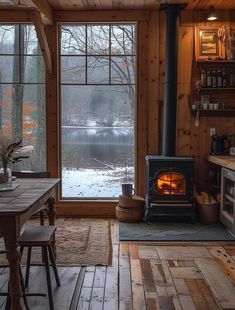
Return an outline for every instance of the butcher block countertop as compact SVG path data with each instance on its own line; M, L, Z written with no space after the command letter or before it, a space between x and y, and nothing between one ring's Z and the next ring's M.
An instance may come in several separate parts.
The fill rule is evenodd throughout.
M235 170L235 156L233 155L209 155L207 158L208 161L212 163L220 166L225 167L232 170Z

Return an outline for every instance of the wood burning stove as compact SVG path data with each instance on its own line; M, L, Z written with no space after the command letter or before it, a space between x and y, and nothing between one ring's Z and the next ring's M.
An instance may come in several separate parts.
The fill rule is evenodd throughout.
M154 156L148 155L146 158L147 182L146 187L146 201L145 216L146 222L149 222L151 217L162 217L167 218L168 221L174 220L181 221L190 218L194 223L195 219L195 210L192 190L193 188L193 170L194 162L193 158L160 156Z
M176 135L177 94L177 87L178 33L179 13L184 7L184 5L172 4L165 4L160 7L166 11L166 38L165 61L165 74L164 93L163 116L163 135L162 152L163 156L146 156L147 164L146 206L145 211L145 218L148 224L152 216L166 217L167 221L172 220L182 220L189 217L195 222L195 216L192 192L193 186L193 158L175 157Z

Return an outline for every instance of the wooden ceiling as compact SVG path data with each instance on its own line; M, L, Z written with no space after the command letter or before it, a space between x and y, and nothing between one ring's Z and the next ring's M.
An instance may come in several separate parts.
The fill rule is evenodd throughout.
M162 3L183 3L187 5L186 9L191 10L204 10L212 8L220 10L228 10L235 9L235 0L39 0L0 0L0 7L8 5L7 3L14 7L18 6L23 7L25 6L30 7L30 6L34 7L39 5L41 7L46 7L50 6L53 10L103 10L132 9L158 9Z

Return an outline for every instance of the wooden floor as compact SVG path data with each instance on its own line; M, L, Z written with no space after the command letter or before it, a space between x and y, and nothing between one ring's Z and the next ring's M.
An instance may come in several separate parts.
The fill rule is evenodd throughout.
M161 309L165 310L176 309L192 310L197 309L235 309L235 245L223 244L184 244L174 243L161 245L152 243L118 242L118 224L114 221L113 230L113 266L79 267L58 267L62 285L57 289L54 282L54 294L55 310L73 310L77 309L97 310L101 309L110 310L117 309L124 310ZM30 292L45 292L46 288L43 267L31 267ZM29 304L31 309L44 310L48 309L47 297L28 297ZM4 290L7 286L8 271L4 268L0 275L0 285ZM0 297L0 309L4 309L4 298Z

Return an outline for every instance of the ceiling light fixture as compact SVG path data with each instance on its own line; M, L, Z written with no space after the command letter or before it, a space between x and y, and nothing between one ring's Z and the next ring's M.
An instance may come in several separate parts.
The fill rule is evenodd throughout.
M210 11L208 13L206 19L209 21L214 21L218 19L215 11L213 7L212 7Z

